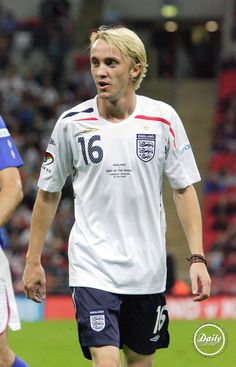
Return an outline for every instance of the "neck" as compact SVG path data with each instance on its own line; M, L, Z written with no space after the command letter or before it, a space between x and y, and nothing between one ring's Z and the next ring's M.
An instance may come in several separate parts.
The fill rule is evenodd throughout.
M134 92L129 98L125 97L118 100L112 101L104 99L98 96L97 100L98 106L99 115L109 121L114 123L119 122L126 119L127 118L132 114L135 108L136 104L136 96Z

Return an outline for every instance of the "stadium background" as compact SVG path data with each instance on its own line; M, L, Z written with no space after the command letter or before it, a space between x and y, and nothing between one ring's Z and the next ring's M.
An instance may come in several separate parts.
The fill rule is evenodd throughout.
M190 295L187 257L188 253L185 235L180 227L169 189L165 190L165 202L168 225L167 237L168 255L168 300L171 318L179 320L219 320L236 318L236 126L236 105L235 101L236 83L235 41L236 35L236 0L131 0L127 1L97 0L17 0L1 0L0 12L0 110L26 163L21 170L25 197L6 229L6 250L11 266L14 286L22 320L27 322L26 330L34 330L34 322L40 320L64 319L70 321L74 316L67 282L67 239L73 220L73 204L71 200L71 187L69 179L63 192L63 198L48 237L43 255L43 261L47 274L47 286L48 298L44 305L37 305L24 299L21 279L28 241L31 213L37 189L37 181L43 155L53 126L60 113L95 94L93 83L90 76L88 58L88 36L91 30L101 24L124 24L136 30L146 45L149 62L149 72L139 92L164 101L175 107L184 123L195 153L203 181L196 185L203 213L205 249L213 283L211 299L199 304L193 304Z

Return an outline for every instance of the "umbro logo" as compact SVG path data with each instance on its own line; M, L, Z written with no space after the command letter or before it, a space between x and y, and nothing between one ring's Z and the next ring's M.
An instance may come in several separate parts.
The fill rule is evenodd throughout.
M160 335L156 335L156 336L150 339L150 341L157 342L160 337Z
M96 128L85 128L87 129L80 130L78 134L76 135L80 135L92 132L98 131L100 129Z
M51 138L50 139L49 144L52 145L56 146L55 140Z

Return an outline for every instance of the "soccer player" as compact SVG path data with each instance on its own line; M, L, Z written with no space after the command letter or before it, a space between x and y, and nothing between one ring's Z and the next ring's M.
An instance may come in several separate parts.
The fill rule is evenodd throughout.
M172 188L175 205L188 242L190 253L190 274L194 302L208 298L210 291L210 281L203 250L201 215L198 200L193 186L200 178L191 147L181 121L174 109L165 103L135 94L147 71L146 51L141 40L133 30L122 27L102 27L91 34L90 45L91 72L97 89L97 95L92 99L86 101L63 113L56 123L46 152L39 179L39 189L33 211L29 246L23 280L27 297L39 303L46 298L45 274L40 259L45 239L57 209L64 183L70 174L73 178L75 221L69 240L69 275L78 326L80 343L85 357L92 359L94 367L120 367L119 347L124 349L125 366L148 367L153 365L153 356L157 348L167 347L169 342L167 308L164 295L166 279L165 215L162 196L163 175L166 175Z
M4 244L3 237L3 231L2 227L7 223L17 206L21 201L23 197L23 193L21 180L18 168L24 164L21 158L6 126L0 115L0 367L27 367L28 365L19 358L15 356L14 352L10 348L7 339L7 327L16 330L20 329L20 322L18 313L12 284L9 264L7 258L2 249Z

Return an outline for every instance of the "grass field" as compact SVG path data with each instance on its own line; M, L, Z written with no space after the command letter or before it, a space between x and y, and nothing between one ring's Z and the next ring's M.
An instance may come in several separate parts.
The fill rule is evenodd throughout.
M9 332L9 341L11 346L17 354L27 361L31 367L90 367L91 363L83 358L77 339L77 334L76 323L73 321L43 321L32 323L23 323L22 330L15 332ZM197 319L197 321L171 321L169 330L171 337L171 343L168 349L159 350L156 354L154 367L171 367L207 367L234 367L236 358L236 320L216 320L216 324L224 328L228 338L228 345L222 354L210 358L202 356L194 349L192 340L195 330L204 322ZM204 323L208 322L205 319Z

